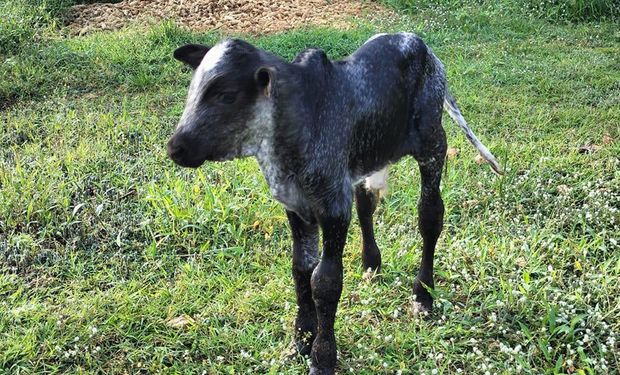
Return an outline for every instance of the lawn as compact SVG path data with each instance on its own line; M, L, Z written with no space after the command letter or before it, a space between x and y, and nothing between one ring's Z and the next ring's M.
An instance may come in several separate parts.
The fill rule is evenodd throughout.
M86 373L249 374L303 374L308 370L305 358L290 354L296 304L290 269L291 241L283 208L272 199L256 162L250 159L206 165L196 170L181 169L166 158L165 145L181 113L191 73L172 58L172 50L186 42L214 43L222 34L189 32L170 23L69 37L54 23L68 0L49 1L35 10L27 5L38 1L10 0L0 7L7 16L0 24L0 374ZM382 274L364 279L361 267L361 232L353 221L345 251L344 289L336 320L340 373L371 374L619 374L620 357L620 34L617 19L592 21L550 20L500 6L449 6L405 12L400 1L396 18L360 22L352 29L311 28L264 36L241 36L289 60L306 47L321 46L331 58L341 58L354 50L375 32L416 31L445 63L453 92L473 129L502 162L506 172L501 178L475 162L475 151L447 115L444 121L450 145L459 152L447 162L442 188L446 209L445 227L436 251L435 309L429 317L413 316L411 289L420 258L421 239L416 227L419 178L414 161L404 159L391 170L390 191L376 214L377 240L383 255Z

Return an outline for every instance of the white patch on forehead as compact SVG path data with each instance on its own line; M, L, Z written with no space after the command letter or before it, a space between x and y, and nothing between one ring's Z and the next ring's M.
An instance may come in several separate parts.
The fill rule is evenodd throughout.
M217 66L221 64L224 56L230 47L231 41L227 40L216 45L210 49L194 72L190 85L185 108L182 116L177 126L177 129L183 127L190 126L198 121L194 118L197 116L198 110L199 99L202 89L211 77L213 72Z
M303 51L297 59L298 60L297 64L298 63L302 64L307 62L307 60L311 57L313 53L317 51L316 49L308 49L304 51Z
M204 57L197 69L195 75L196 78L206 75L216 67L229 48L231 42L228 40L220 43L211 48Z

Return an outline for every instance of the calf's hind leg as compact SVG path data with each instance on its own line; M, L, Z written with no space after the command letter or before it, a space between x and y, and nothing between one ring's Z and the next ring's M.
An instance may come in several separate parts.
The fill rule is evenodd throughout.
M315 305L312 295L311 284L311 279L312 273L318 261L318 244L319 236L317 223L305 223L298 215L291 211L287 211L287 215L293 238L293 263L292 272L296 289L296 293L298 308L297 316L295 322L295 344L300 355L309 355L311 351L312 346L317 330L317 319Z
M362 233L362 262L364 271L369 269L373 271L379 271L381 264L381 256L380 251L375 241L373 223L373 214L377 206L379 198L379 192L366 184L360 183L355 187L356 207L357 213Z
M418 163L421 176L421 195L418 204L418 225L423 241L422 255L420 267L416 278L414 284L413 292L416 297L416 308L425 311L430 311L432 307L432 297L426 288L434 289L433 270L433 261L436 244L443 227L443 221L444 207L439 188L443 162L443 158L439 158L441 159Z
M419 134L421 147L413 155L418 163L421 179L421 192L418 204L418 226L423 241L421 263L417 276L414 283L413 292L416 298L414 309L428 311L432 310L432 297L427 288L434 289L433 270L433 264L435 248L443 227L444 207L440 192L441 175L446 155L447 145L445 133L441 125L441 104L435 105L427 104L426 108L432 108L436 110L429 110L419 116Z

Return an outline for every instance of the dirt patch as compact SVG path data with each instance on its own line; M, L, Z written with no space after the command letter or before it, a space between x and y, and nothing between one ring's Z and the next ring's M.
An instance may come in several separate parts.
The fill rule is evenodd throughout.
M76 5L71 8L66 17L66 24L72 32L80 35L96 30L115 30L132 23L146 24L163 20L170 19L191 30L204 31L216 29L227 32L240 33L265 34L311 25L328 25L346 29L351 26L351 20L357 18L370 18L385 15L390 12L375 1L337 0L281 0L275 1L259 0L124 0L117 3L99 3Z
M13 95L0 95L0 111L8 110L10 108L18 101L16 97Z

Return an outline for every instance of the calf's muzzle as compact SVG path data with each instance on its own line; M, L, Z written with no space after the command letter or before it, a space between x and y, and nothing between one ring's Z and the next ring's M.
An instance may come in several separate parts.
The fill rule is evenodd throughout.
M175 133L170 139L167 145L167 152L169 157L177 164L184 167L196 168L203 164L205 158L196 157L197 152L191 152L191 150L195 148L191 139L186 135L182 133Z

